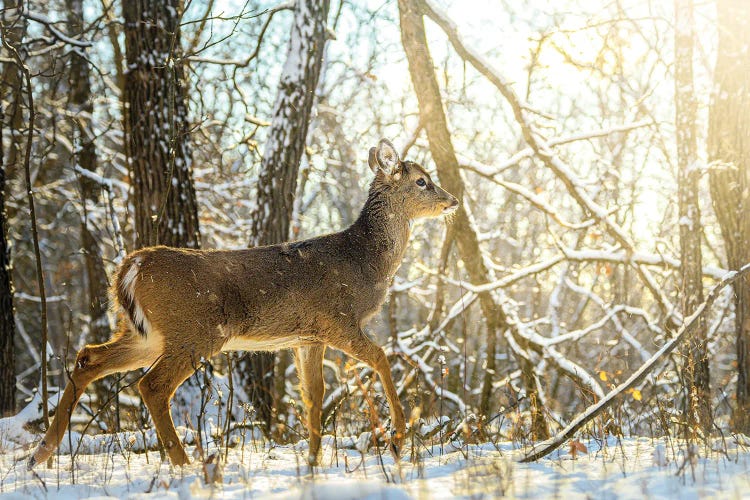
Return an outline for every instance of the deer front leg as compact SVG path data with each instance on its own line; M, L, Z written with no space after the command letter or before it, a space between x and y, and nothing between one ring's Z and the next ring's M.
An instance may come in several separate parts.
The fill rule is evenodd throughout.
M326 347L322 344L295 348L295 361L300 381L300 387L306 415L305 421L309 436L309 448L308 461L309 465L317 465L319 461L321 436L321 420L324 391L323 368L323 359Z
M354 332L334 340L330 345L350 356L369 365L379 375L389 406L393 430L391 438L391 450L395 460L400 460L400 453L405 437L406 429L404 412L399 399L398 394L392 380L390 365L383 350L368 337L364 333L361 329L357 328Z
M147 366L154 358L143 352L129 334L120 332L109 342L98 345L88 345L79 351L73 371L70 375L69 380L55 411L55 415L44 437L28 460L27 466L30 470L37 464L48 459L57 448L69 426L72 414L86 388L91 382L113 373L132 370L136 368Z

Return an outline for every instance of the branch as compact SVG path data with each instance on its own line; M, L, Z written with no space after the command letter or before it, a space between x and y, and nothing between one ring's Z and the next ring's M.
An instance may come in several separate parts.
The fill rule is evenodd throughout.
M420 263L415 264L421 271L434 276L443 281L477 294L507 287L521 280L546 271L562 262L606 262L625 265L629 264L662 267L677 270L680 266L679 260L669 256L639 252L635 253L629 253L621 250L617 251L599 250L578 250L562 247L562 253L543 261L538 262L516 270L512 273L499 279L482 284L474 284L453 279ZM728 271L722 268L713 266L705 266L702 271L704 276L716 279L722 279Z
M466 169L493 180L495 176L500 174L507 169L516 165L523 159L528 158L534 155L534 151L530 146L519 151L497 165L492 166L469 158L459 154L460 167ZM643 120L635 122L623 124L607 128L550 139L547 141L548 145L553 147L580 141L603 137L616 133L625 132L644 127L654 125L653 120Z
M55 22L43 15L33 13L29 11L25 11L21 15L29 20L37 22L44 25L53 36L57 40L66 44L81 48L90 48L94 43L88 41L75 39L68 36L54 26Z
M577 230L592 226L596 221L591 219L580 223L572 223L567 221L560 216L555 208L549 205L547 201L519 184L507 181L497 178L491 178L492 181L510 191L515 193L529 201L533 206L547 214L560 225L568 229Z
M605 226L606 230L627 252L635 253L634 245L623 228L611 219L607 210L594 201L583 188L582 183L568 165L555 154L551 146L533 126L528 115L528 105L521 100L515 92L509 82L478 53L465 45L455 25L444 12L437 7L432 0L421 0L424 13L432 19L444 32L460 57L468 62L493 85L507 100L521 129L525 140L533 150L535 154L564 184L568 192L585 212L590 214ZM672 324L676 326L682 322L681 316L648 271L643 266L632 263L640 277Z
M192 55L187 58L190 62L195 62L222 65L231 65L237 68L247 67L253 59L258 56L263 39L274 15L283 10L290 10L294 8L295 1L285 1L267 11L269 15L261 28L255 48L251 54L246 59L242 60L237 59L233 60ZM241 13L238 19L243 18ZM222 41L227 38L225 37Z
M639 385L659 362L689 337L701 318L713 304L722 289L736 281L750 272L750 262L738 270L729 272L709 293L706 300L688 317L672 339L670 340L645 363L623 383L618 386L596 403L592 405L583 413L555 436L534 446L531 452L521 459L521 462L531 462L542 458L559 447L585 425L615 403L624 392Z

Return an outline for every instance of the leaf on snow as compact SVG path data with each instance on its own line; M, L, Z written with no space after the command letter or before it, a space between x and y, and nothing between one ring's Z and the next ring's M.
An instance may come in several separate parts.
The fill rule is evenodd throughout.
M586 445L581 442L577 440L571 440L569 443L570 448L570 452L573 458L575 459L578 453L587 454L588 452Z

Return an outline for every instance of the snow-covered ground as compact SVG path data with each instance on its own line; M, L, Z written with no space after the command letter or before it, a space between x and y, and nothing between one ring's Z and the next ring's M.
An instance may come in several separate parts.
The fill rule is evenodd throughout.
M76 456L72 474L70 455L62 454L49 470L42 464L33 472L27 471L20 450L0 454L0 498L193 498L314 498L318 499L487 498L677 498L750 498L750 450L731 437L692 449L698 454L687 458L686 447L677 440L637 438L584 442L589 454L576 453L574 458L569 447L531 465L516 462L524 451L509 443L472 445L457 449L452 446L420 448L417 459L411 462L408 448L399 467L390 456L370 451L363 457L355 448L334 450L332 438L327 437L322 467L310 471L305 464L305 442L294 446L260 447L256 444L232 448L222 471L223 478L212 485L205 484L203 465L196 463L178 470L160 461L158 452L140 453L124 451Z

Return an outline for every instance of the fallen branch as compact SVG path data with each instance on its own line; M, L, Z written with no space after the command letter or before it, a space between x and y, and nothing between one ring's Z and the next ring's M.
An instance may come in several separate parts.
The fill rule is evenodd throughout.
M596 403L592 405L555 436L534 446L531 452L521 459L521 462L529 462L537 460L547 455L562 445L580 429L612 405L624 393L640 384L658 363L689 337L698 321L713 304L722 289L736 281L750 272L750 262L738 270L729 272L709 293L706 300L688 317L672 339L668 342L623 383L618 386Z

